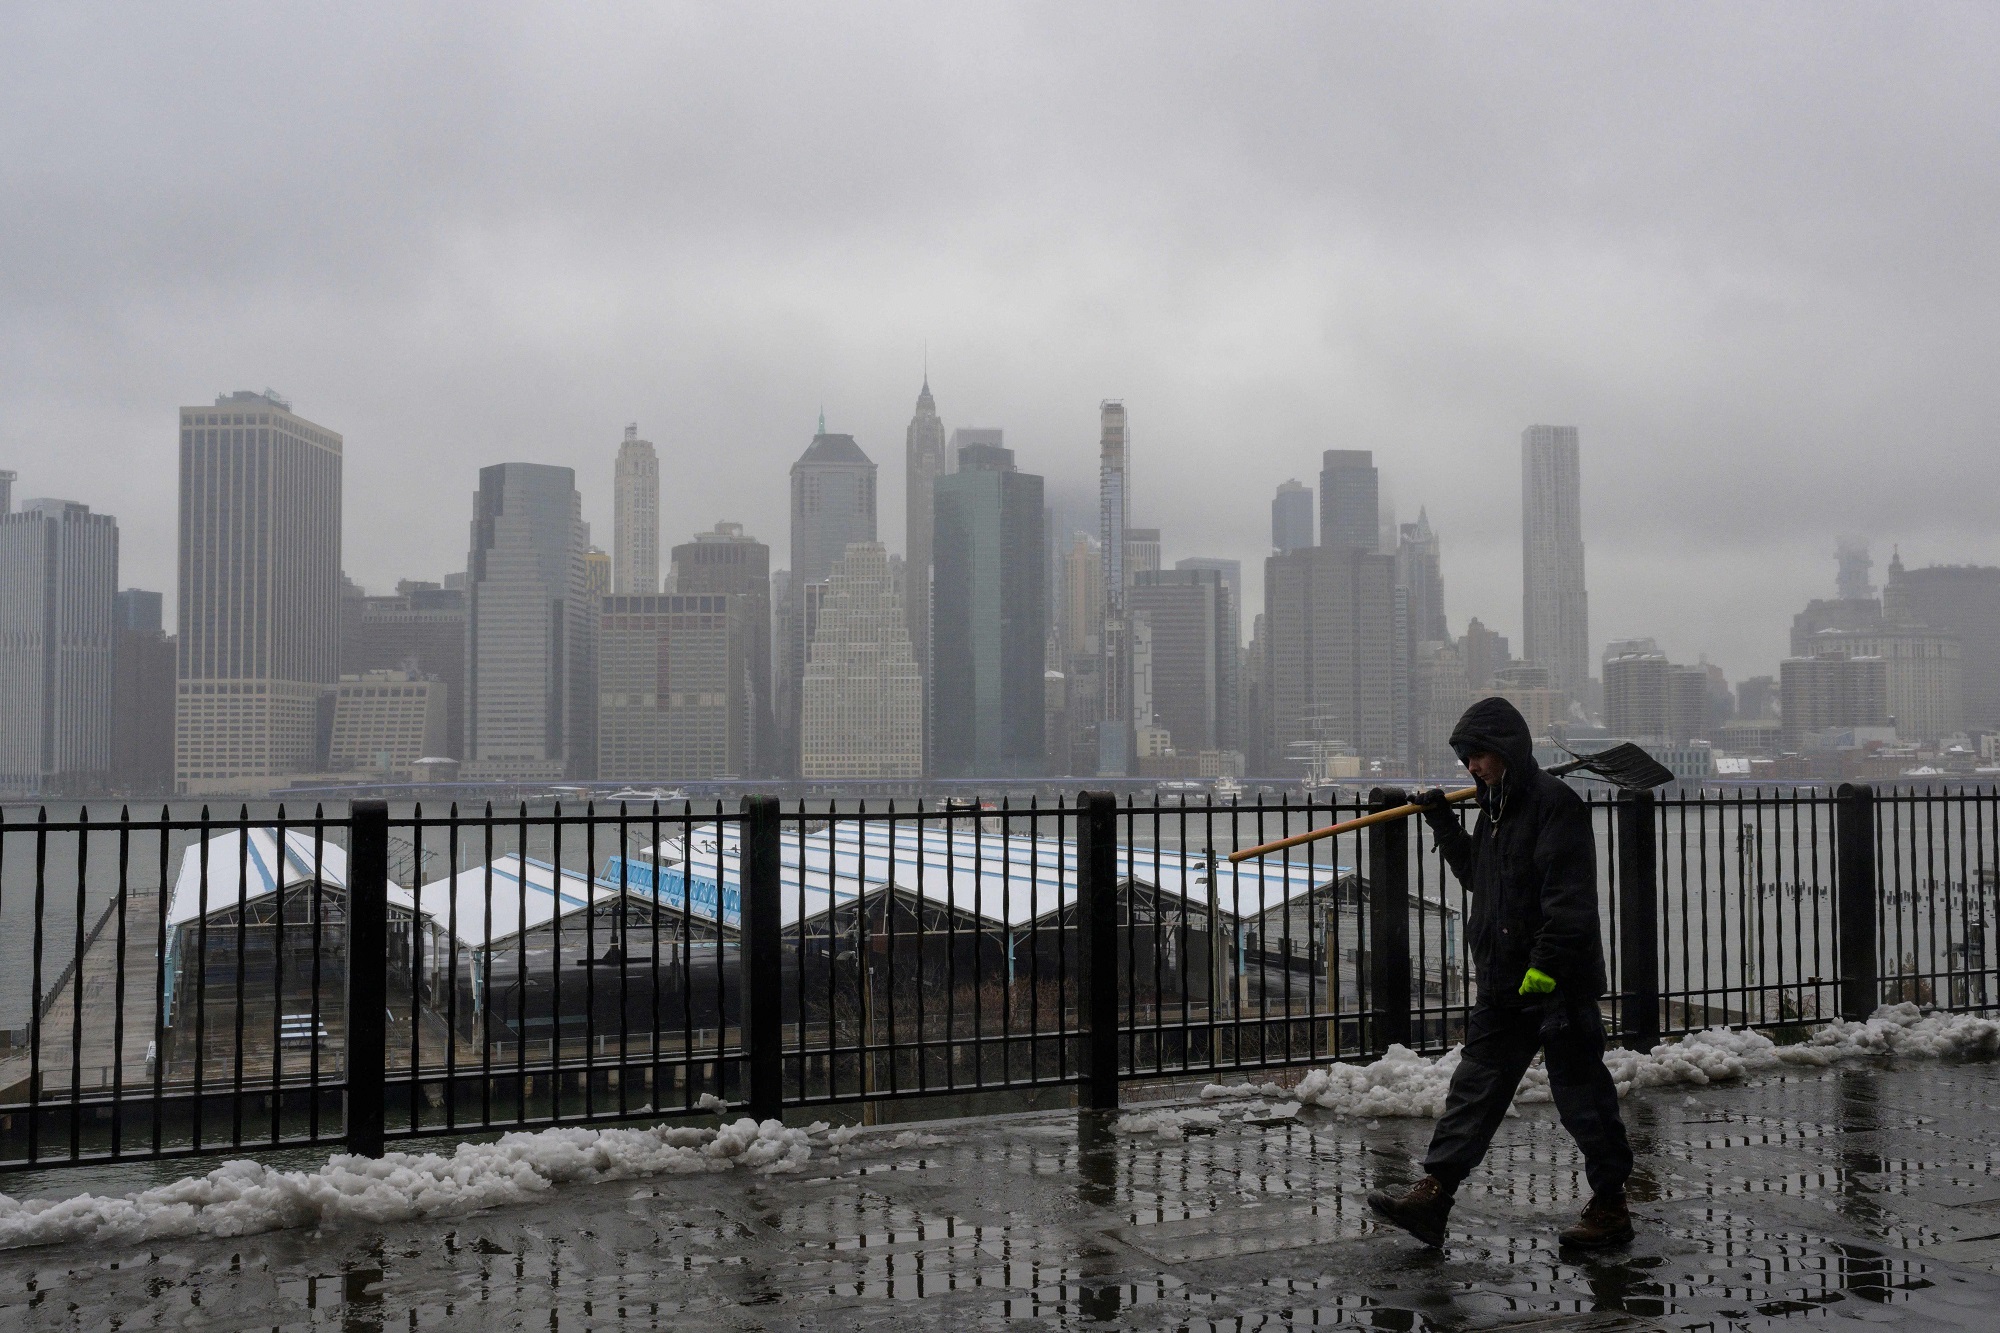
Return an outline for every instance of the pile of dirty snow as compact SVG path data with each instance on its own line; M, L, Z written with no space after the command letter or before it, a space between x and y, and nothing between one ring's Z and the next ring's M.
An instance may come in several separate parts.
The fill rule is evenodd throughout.
M1299 1100L1285 1100L1274 1105L1260 1095L1238 1106L1230 1106L1226 1111L1204 1106L1165 1106L1138 1111L1120 1118L1114 1128L1116 1133L1129 1135L1151 1133L1165 1139L1179 1141L1191 1134L1214 1133L1225 1124L1274 1125L1295 1118L1302 1106Z
M1823 1067L1842 1060L1879 1055L1965 1059L2000 1054L2000 1022L1974 1015L1923 1012L1913 1003L1885 1005L1863 1022L1837 1020L1818 1027L1799 1045L1780 1046L1760 1032L1719 1027L1694 1033L1642 1053L1613 1048L1603 1057L1621 1097L1638 1088L1729 1082L1785 1066ZM1462 1047L1431 1059L1394 1044L1382 1058L1365 1065L1337 1065L1313 1070L1289 1090L1274 1084L1208 1085L1201 1094L1206 1101L1285 1096L1347 1116L1369 1118L1390 1116L1434 1118L1442 1113L1451 1077L1461 1058ZM1514 1097L1515 1104L1550 1101L1547 1072L1538 1060L1526 1073ZM1168 1112L1155 1110L1126 1118L1121 1127L1179 1138L1186 1131L1169 1132Z
M314 1171L280 1171L252 1161L231 1161L204 1175L122 1197L85 1195L59 1200L16 1200L0 1194L0 1249L78 1240L126 1242L188 1236L238 1236L279 1229L358 1221L378 1223L457 1214L531 1199L560 1184L746 1168L769 1173L797 1171L827 1132L824 1123L801 1129L744 1118L718 1128L587 1129L563 1128L507 1134L496 1142L460 1144L452 1154L390 1152L379 1160L339 1154Z

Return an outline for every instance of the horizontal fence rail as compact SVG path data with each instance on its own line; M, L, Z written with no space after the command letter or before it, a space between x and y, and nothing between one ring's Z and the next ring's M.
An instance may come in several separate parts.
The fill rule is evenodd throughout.
M1462 1040L1478 986L1466 943L1470 904L1420 821L1395 821L1231 866L1228 853L1404 802L1406 792L1386 788L1304 800L1143 804L1096 793L1052 802L807 802L468 810L363 802L337 810L13 810L0 819L0 1169L327 1143L372 1155L401 1139L722 1111L758 1115L926 1098L934 1114L1069 1102L1111 1108L1126 1080L1207 1078L1380 1055L1394 1044L1437 1053ZM1972 1010L2000 1003L2000 967L1988 949L2000 859L2000 792L1849 788L1590 796L1610 990L1601 1000L1616 1039L1637 1047L1720 1023L1786 1031L1893 1002Z

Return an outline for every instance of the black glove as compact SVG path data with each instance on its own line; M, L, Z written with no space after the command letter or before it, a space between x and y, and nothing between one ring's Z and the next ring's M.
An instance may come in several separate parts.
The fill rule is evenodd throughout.
M1441 820L1455 820L1455 813L1445 791L1437 786L1417 794L1413 801L1421 808L1422 817L1429 823L1435 823Z

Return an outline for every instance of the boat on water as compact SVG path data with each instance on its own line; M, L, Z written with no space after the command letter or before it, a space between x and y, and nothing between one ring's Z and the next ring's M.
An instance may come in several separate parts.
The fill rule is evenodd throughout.
M641 804L678 802L687 800L685 791L678 788L645 788L627 787L597 798L606 803Z

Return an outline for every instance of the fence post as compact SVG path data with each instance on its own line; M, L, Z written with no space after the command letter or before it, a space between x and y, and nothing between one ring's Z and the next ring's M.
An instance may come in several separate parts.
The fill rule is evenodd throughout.
M1654 793L1643 791L1622 793L1616 806L1617 865L1619 905L1619 1014L1621 1043L1629 1049L1648 1051L1660 1041L1661 1031L1658 926L1657 830Z
M742 1027L748 1067L748 1114L757 1121L782 1118L782 949L780 915L780 801L774 796L749 795L741 799L742 824L741 837L743 956L745 965L741 987Z
M1373 825L1368 828L1369 946L1369 1004L1373 1017L1370 1050L1379 1053L1393 1043L1408 1046L1412 1041L1408 871L1411 820L1398 818ZM1408 795L1399 788L1376 788L1370 792L1369 808L1375 812L1408 803Z
M1868 784L1842 784L1836 792L1837 917L1839 946L1840 1014L1848 1020L1865 1020L1879 1003L1876 926L1877 920L1877 890L1874 792Z
M1078 871L1078 1005L1085 1032L1082 1103L1089 1109L1112 1110L1119 1105L1119 1055L1117 810L1115 796L1106 792L1083 792L1078 803L1077 857Z
M347 885L347 996L345 1062L346 1096L345 1138L350 1152L375 1159L383 1155L386 1123L385 1089L388 943L387 916L388 854L388 814L386 801L360 800L351 803Z

